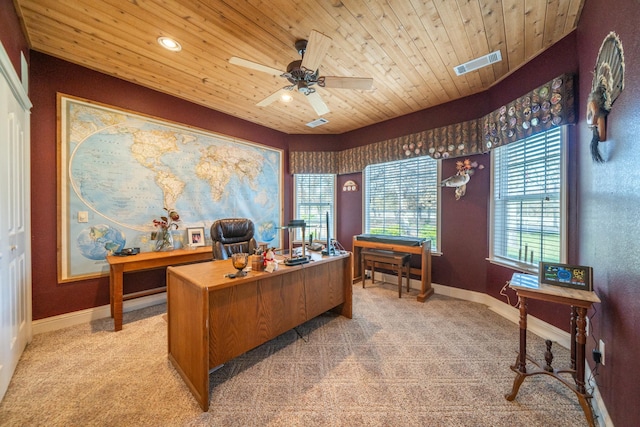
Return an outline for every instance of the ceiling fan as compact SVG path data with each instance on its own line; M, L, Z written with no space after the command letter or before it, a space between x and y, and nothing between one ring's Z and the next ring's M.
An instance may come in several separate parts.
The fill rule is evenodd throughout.
M308 40L297 40L294 46L303 59L291 62L287 67L286 73L274 68L237 57L231 57L228 61L232 64L286 78L290 84L282 88L256 104L261 107L269 105L281 97L287 91L296 91L303 94L318 115L323 115L330 111L316 90L314 86L330 88L353 89L367 90L372 88L373 78L323 76L319 75L319 64L325 56L331 43L332 38L312 29Z

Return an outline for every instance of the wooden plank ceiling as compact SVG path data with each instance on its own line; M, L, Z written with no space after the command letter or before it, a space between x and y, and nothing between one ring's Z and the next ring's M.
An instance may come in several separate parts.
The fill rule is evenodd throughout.
M576 27L585 0L227 0L13 0L32 49L268 127L290 134L338 134L417 111L485 90L565 36ZM331 43L320 65L319 75L373 78L371 90L317 87L317 91L330 111L322 116L329 122L314 129L304 125L319 117L302 93L292 92L293 100L287 104L278 100L265 107L255 105L289 83L281 76L228 63L231 57L246 59L285 72L290 62L301 59L294 46L297 39L308 39L313 29L331 38ZM457 77L453 67L497 50L501 51L503 61ZM184 47L179 53L165 50L156 42L159 36L170 36Z

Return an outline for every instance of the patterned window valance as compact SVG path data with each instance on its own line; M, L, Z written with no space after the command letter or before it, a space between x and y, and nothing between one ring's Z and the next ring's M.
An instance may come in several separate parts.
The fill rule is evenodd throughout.
M305 173L310 174L340 174L339 169L339 156L341 152L328 152L324 151L318 152L310 152L292 151L290 154L290 163L289 165L290 173L295 174Z
M485 116L482 120L482 132L485 146L490 149L516 141L547 130L552 127L575 123L576 117L576 111L574 93L574 79L572 75L566 73L524 95L495 111Z
M564 74L520 97L481 118L420 132L338 152L290 152L290 173L331 173L344 174L361 172L367 165L427 155L435 159L458 157L484 153L492 149L533 135L555 126L575 123L576 115L573 74Z

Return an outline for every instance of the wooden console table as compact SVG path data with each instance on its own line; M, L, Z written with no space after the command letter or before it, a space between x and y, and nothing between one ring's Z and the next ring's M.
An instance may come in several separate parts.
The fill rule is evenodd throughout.
M401 253L417 254L421 255L421 292L417 297L417 301L424 302L435 292L431 286L431 240L425 240L420 246L409 246L398 243L386 243L363 240L359 240L357 235L353 239L354 270L353 274L354 278L354 283L361 280L364 272L361 269L362 262L361 257L361 252L363 248L377 249L391 251Z
M211 260L213 256L211 247L197 247L195 250L181 249L163 252L145 252L129 256L106 256L110 267L110 304L111 316L114 320L114 330L119 332L122 328L123 314L123 300L131 299L165 291L167 287L162 287L136 293L123 295L123 279L124 273L131 272L162 268L167 266L191 263Z
M230 260L224 260L167 268L168 318L168 358L181 376L204 411L209 409L209 374L210 370L329 310L335 311L351 319L352 314L352 257L350 253L330 257L312 253L312 262L295 266L280 265L273 273L249 271L245 277L229 278L226 274L235 272Z
M516 291L519 300L520 320L520 335L519 352L515 365L510 367L516 374L511 393L505 395L506 399L510 401L514 400L524 379L533 375L543 374L552 376L560 381L572 390L576 394L587 419L589 426L594 427L594 419L590 401L592 397L586 390L585 383L586 312L595 303L599 303L600 299L595 292L538 283L537 276L515 273L510 282L509 286ZM551 341L547 340L546 344L547 348L545 355L546 366L542 366L526 354L527 312L527 299L534 299L567 305L571 306L571 365L569 369L556 369L551 366L553 356L551 352ZM561 373L570 373L574 379L573 383L560 376ZM535 369L528 371L526 366L527 360L536 365Z

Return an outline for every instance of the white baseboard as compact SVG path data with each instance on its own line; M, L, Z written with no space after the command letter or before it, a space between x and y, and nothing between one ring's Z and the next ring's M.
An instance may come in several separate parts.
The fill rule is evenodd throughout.
M90 322L94 320L110 317L110 304L102 306L59 315L33 321L32 324L33 335L41 333L48 332L76 325ZM161 304L166 302L166 292L156 294L125 301L123 303L123 312L127 312L136 310L155 305Z
M597 416L598 425L601 427L613 427L614 425L607 410L603 400L596 383L592 378L592 372L588 364L586 364L586 377L590 379L586 385L588 390L593 388L592 396L593 394L592 404L594 412Z

